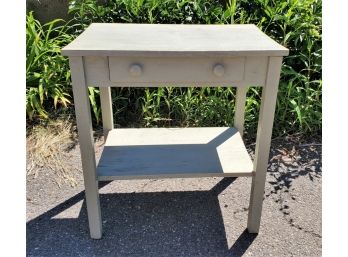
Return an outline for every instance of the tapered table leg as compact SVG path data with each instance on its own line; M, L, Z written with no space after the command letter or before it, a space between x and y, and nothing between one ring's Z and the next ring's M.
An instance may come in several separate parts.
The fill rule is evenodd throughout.
M248 219L248 231L251 233L258 233L259 231L261 216L264 191L270 148L274 115L276 103L282 57L269 57L268 69L265 87L263 88L260 113L259 118L257 134L255 154L254 167L255 174L252 180Z
M99 200L98 183L96 173L96 164L94 146L90 105L87 86L85 82L85 75L82 57L69 57L69 61L71 70L75 108L77 124L81 155L82 165L84 178L86 201L90 233L91 237L95 239L100 239L102 235L102 227L100 205Z

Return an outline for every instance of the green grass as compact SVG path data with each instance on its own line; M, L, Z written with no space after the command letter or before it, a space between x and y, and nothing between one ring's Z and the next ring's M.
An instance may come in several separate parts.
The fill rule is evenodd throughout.
M70 1L70 10L74 17L73 21L57 26L51 24L39 25L30 14L27 18L27 63L27 114L30 119L48 119L52 110L51 106L56 106L62 109L72 104L70 85L70 76L66 58L61 56L59 49L79 34L92 22L153 23L215 24L252 23L278 42L290 49L290 55L284 58L278 96L273 135L278 136L300 132L309 135L320 135L322 120L321 39L321 0L257 0L253 1L185 0L123 0L101 1L97 5L95 0ZM182 88L166 87L164 88L112 88L115 122L120 126L233 126L235 88ZM255 137L261 93L261 88L250 88L247 95L245 131L248 137ZM99 124L101 118L98 93L97 89L90 88L89 92L95 124Z

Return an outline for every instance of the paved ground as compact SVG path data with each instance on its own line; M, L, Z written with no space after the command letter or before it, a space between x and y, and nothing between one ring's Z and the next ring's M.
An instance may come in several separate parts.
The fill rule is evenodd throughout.
M102 240L93 240L89 238L81 170L75 174L78 185L74 188L65 183L59 188L52 178L52 172L43 168L38 178L28 177L27 186L27 256L34 256L171 256L321 256L321 145L314 142L300 143L283 139L273 142L270 167L268 171L262 221L260 232L256 237L246 232L247 212L251 182L251 178L224 179L218 178L117 181L102 184L100 190L104 232ZM71 159L64 161L80 170L79 150L78 145L70 151ZM95 151L100 154L101 149L99 145ZM251 155L253 146L249 146Z

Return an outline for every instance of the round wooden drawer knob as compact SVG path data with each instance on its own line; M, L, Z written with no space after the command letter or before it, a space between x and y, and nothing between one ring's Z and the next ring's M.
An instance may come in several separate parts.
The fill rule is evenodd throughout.
M224 75L225 71L224 65L220 64L216 64L213 68L213 72L216 76L220 77Z
M142 68L143 67L139 64L132 64L130 67L129 72L131 75L132 76L137 77L141 75L143 71Z

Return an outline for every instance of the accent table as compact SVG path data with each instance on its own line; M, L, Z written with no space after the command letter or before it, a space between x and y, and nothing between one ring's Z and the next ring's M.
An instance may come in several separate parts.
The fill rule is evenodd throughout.
M157 24L111 24L93 23L79 36L62 50L63 54L69 57L79 140L80 144L90 234L93 239L100 239L102 235L101 211L99 202L98 181L106 180L185 177L228 177L251 176L252 180L247 228L250 233L258 233L260 225L263 198L279 79L282 61L282 57L288 55L288 50L267 36L254 25L191 25ZM110 87L159 87L161 86L214 86L237 87L234 127L184 128L148 128L114 129L111 95ZM242 139L243 132L246 91L249 86L263 87L256 142L255 157L253 162L248 154ZM100 162L96 165L90 106L87 86L98 86L100 91L103 127L106 140Z

